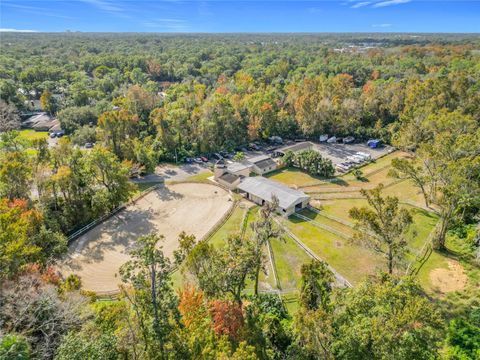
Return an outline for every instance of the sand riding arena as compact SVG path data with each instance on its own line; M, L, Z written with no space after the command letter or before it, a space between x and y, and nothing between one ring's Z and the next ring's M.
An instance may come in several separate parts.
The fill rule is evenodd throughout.
M84 289L101 293L117 290L121 281L118 274L119 267L130 259L128 253L134 244L137 237L153 232L164 235L163 249L166 256L171 256L178 244L178 236L181 231L195 235L197 239L201 238L224 217L233 204L228 192L217 186L203 183L180 183L160 187L150 192L121 211L78 238L70 245L68 257L60 267L61 271L65 276L72 273L80 275Z

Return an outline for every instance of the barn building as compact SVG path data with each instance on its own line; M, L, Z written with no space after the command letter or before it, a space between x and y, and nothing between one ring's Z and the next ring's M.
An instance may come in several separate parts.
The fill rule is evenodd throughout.
M244 178L238 185L237 190L247 198L259 205L263 205L267 202L271 202L274 195L278 198L279 202L278 212L287 217L300 210L308 206L310 197L304 193L304 192L292 189L287 186L272 180L260 176Z

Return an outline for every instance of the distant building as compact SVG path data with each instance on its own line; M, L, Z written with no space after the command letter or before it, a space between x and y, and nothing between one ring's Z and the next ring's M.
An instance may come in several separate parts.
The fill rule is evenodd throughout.
M30 117L21 123L22 128L28 128L32 129L36 131L57 131L61 128L59 120L52 117L46 113L40 113Z
M243 179L237 187L240 193L244 194L246 198L254 202L259 205L263 205L272 201L272 197L276 196L279 201L278 212L287 217L300 210L308 206L310 197L301 191L292 189L285 185L275 181L260 176Z
M284 156L287 152L292 151L290 152L296 153L309 150L312 150L314 147L313 143L306 141L305 142L301 142L291 145L280 148L276 150L275 151L275 155L278 156Z

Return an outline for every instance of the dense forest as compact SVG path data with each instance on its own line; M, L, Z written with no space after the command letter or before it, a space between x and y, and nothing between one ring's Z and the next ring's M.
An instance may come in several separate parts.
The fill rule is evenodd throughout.
M266 205L251 228L255 235L248 241L230 233L223 248L216 248L182 233L179 239L180 247L171 260L160 249L161 233L140 237L130 260L119 273L124 284L116 301L96 301L96 295L81 289L81 279L73 275L63 279L55 270L55 264L67 251L67 236L128 200L138 190L128 179L137 171L150 174L158 164L242 146L253 141L266 141L271 137L318 139L318 135L354 136L359 139L377 138L409 153L412 160L397 160L394 175L410 179L422 192L427 207L433 206L440 219L436 242L437 250L450 253L445 240L452 234L463 240L471 266L480 266L480 37L472 35L375 34L233 35L82 34L1 34L0 66L0 359L446 359L467 360L480 358L480 304L478 296L458 307L427 296L412 277L400 277L394 270L396 257L402 255L402 228L411 222L409 215L397 210L395 200L383 199L379 190L364 194L373 206L385 206L392 218L354 208L350 215L365 227L363 235L378 231L389 244L390 267L351 289L332 287L333 275L324 262L314 261L303 265L298 311L291 315L276 295L244 292L247 281L257 281L265 260L260 250L270 238L281 236L272 219L273 210ZM25 140L20 135L21 122L32 113L32 102L39 101L43 111L58 119L66 135L53 149L45 139ZM181 266L190 274L195 283L176 292L171 285L171 268ZM95 147L88 152L77 146L95 142Z

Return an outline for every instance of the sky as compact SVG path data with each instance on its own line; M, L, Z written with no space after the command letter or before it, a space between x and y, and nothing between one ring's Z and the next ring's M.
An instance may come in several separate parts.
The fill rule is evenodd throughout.
M187 1L165 0L72 0L0 0L0 31L47 32L79 31L86 32L340 32L461 32L480 33L480 0L468 1L444 0L367 0L281 1L267 0L261 1L245 0Z

